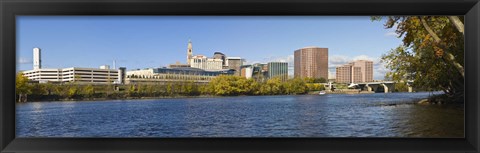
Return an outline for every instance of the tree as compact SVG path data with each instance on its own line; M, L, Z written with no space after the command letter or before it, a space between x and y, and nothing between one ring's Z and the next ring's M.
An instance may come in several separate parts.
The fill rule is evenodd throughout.
M316 78L314 81L314 83L327 83L327 80L325 78L321 77L320 78Z
M396 81L400 81L415 80L413 86L436 90L443 90L451 101L459 102L463 102L464 93L463 89L464 71L464 46L463 17L451 16L448 17L444 16L393 16L386 19L385 28L394 28L396 25L396 33L399 34L399 38L403 37L403 44L382 56L382 60L392 72L386 75ZM382 17L372 17L373 20L380 20Z
M306 82L303 79L299 78L295 78L288 80L285 84L285 92L288 94L303 94L307 92Z
M127 96L132 97L138 96L137 95L137 90L136 85L132 85L134 84L130 85L130 87L129 87L127 92Z
M68 94L68 98L75 98L78 94L78 89L76 85L70 85L69 87Z
M264 95L275 95L282 94L284 90L283 89L282 83L280 78L276 77L269 79L260 87L260 93L262 93Z
M24 76L22 72L21 72L16 75L16 89L15 91L18 96L18 102L26 102L27 100L27 95L30 94L31 94L31 87L28 83L28 78L25 76Z
M85 96L90 98L94 96L95 92L94 87L90 84L88 84L88 85L84 87L83 91L84 91Z

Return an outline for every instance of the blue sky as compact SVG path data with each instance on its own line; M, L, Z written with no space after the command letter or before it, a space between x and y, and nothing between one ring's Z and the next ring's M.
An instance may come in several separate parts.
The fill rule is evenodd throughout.
M131 69L167 66L177 61L185 63L188 39L192 41L194 55L200 54L212 57L214 52L219 51L229 56L235 56L245 58L248 63L265 63L271 61L286 61L293 67L293 50L308 46L315 46L329 48L329 67L333 75L336 66L358 59L369 59L374 61L374 79L383 79L383 74L387 71L379 61L381 55L401 44L401 39L396 37L393 29L385 29L382 21L372 22L369 16L348 17L344 16L185 16L17 16L17 70L27 70L32 69L32 48L37 47L42 48L42 67L47 68L88 67L98 67L102 65L112 65L114 59L117 65Z

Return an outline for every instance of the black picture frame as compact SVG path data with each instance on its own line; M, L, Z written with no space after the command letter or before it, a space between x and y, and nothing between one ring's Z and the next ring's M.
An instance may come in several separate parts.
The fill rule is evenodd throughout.
M479 69L480 5L478 0L312 0L154 0L110 0L104 1L82 0L0 0L0 45L1 49L0 56L0 152L7 152L428 152L479 152L479 97ZM164 138L160 139L150 138L29 138L15 138L15 95L16 49L15 16L19 15L295 15L460 15L465 15L465 65L466 71L465 82L465 138L174 138Z

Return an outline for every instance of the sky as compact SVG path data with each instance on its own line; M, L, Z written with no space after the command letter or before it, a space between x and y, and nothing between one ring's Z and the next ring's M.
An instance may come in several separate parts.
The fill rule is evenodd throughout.
M289 63L289 74L293 74L293 51L310 45L329 49L329 70L332 78L335 74L335 67L359 59L365 59L374 61L374 79L379 80L384 78L384 74L388 71L380 61L381 56L402 43L401 38L398 38L393 29L384 29L384 21L371 21L369 16L205 16L17 16L17 71L33 69L33 47L41 47L42 68L93 67L97 68L102 65L108 65L112 66L115 59L117 68L126 66L127 70L160 67L165 67L176 62L186 63L187 41L192 40L193 55L204 55L212 58L214 52L221 52L228 56L241 57L246 59L246 64L280 61Z

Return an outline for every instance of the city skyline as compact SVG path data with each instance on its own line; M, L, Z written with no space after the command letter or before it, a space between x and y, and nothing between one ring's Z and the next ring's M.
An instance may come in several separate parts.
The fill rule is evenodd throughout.
M401 40L392 36L391 30L384 29L382 22L371 22L368 16L360 17L223 17L104 17L97 18L81 17L35 17L21 16L18 21L18 47L17 54L18 70L29 70L32 66L31 48L36 47L41 48L44 67L48 68L83 67L96 67L107 64L111 65L113 60L117 60L117 65L131 69L169 66L177 61L185 63L185 51L187 47L188 40L191 39L193 44L193 54L213 57L214 52L221 52L228 56L234 56L241 57L247 60L246 64L276 62L280 61L289 63L289 67L293 69L293 50L307 46L315 46L329 48L330 52L329 63L330 74L335 74L334 67L359 59L365 59L374 61L374 79L383 79L383 69L378 62L381 55L400 44ZM122 41L126 43L116 43L112 40L96 40L101 43L89 42L93 35L80 35L71 39L60 40L59 37L82 32L93 34L97 32L100 38L106 37L114 39L114 36L97 30L110 26L114 29L127 26L113 24L120 23L133 25L143 23L147 21L152 22L158 18L176 23L188 22L197 23L192 26L197 32L180 24L186 31L178 32L185 36L172 37L169 44L156 46L151 40L163 38L169 36L153 36L153 33L149 35L141 32L134 32L133 36L116 41ZM375 27L376 31L366 32L376 36L361 35L362 33L350 33L354 36L363 36L366 40L375 39L390 41L390 45L385 45L376 41L371 44L377 44L377 47L369 47L372 51L345 52L351 45L342 45L344 49L339 49L337 45L330 40L323 42L314 38L301 39L294 37L290 39L275 38L272 36L302 36L294 33L304 33L305 38L322 31L325 36L320 35L318 39L333 36L320 27L314 28L325 21L330 26L337 24L341 25L339 30L352 28L343 24L351 22L360 24L354 29L367 29ZM252 36L247 38L262 37L267 33L273 35L261 42L247 41L238 37L245 36L238 32L249 28ZM208 24L214 27L218 24L226 28L214 31L208 39L206 35L199 37L194 34L208 32ZM353 38L335 39L340 42L352 44L361 50L370 44L348 41ZM130 30L140 28L134 25L131 29L117 30L111 30L117 35L128 35ZM140 51L146 48L136 45L140 42L149 47L154 46L160 48L156 50ZM312 25L298 24L310 30L301 30L298 25L291 25L298 22L308 23ZM281 30L296 27L300 30L293 30L278 34ZM180 48L170 52L162 49L172 47ZM282 41L295 41L289 44L277 43ZM276 23L268 29L266 23ZM235 38L235 40L221 39L225 37L221 33L229 38ZM54 45L53 41L67 42ZM259 45L245 45L250 47L242 47L242 44L255 44ZM81 29L73 32L64 29ZM45 33L51 33L54 35L45 37ZM255 23L259 23L259 27L251 26ZM127 21L117 21L117 20L127 18ZM253 35L262 30L266 32ZM83 28L79 25L90 25ZM77 58L67 58L73 55ZM162 27L174 28L167 25ZM52 32L55 27L58 31ZM86 45L97 44L90 47ZM117 34L121 31L125 34ZM151 37L140 37L147 35ZM70 24L75 23L76 27ZM70 25L62 28L61 26ZM49 21L53 23L44 23ZM360 41L365 39L356 39Z

